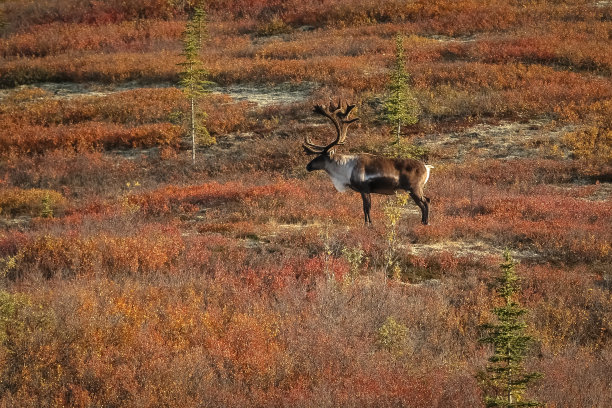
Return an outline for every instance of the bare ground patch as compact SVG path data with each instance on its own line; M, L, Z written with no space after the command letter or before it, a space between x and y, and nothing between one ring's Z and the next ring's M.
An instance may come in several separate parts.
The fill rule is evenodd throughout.
M211 93L227 95L237 101L246 101L254 103L259 106L265 106L281 104L288 104L302 101L308 98L314 89L314 85L309 83L294 84L290 83L272 85L256 84L247 84L231 85L226 87L218 86L210 88ZM23 90L34 89L39 89L45 92L44 96L56 99L66 99L82 97L101 97L116 93L147 87L152 88L166 88L177 87L174 83L166 82L147 85L143 85L133 81L115 85L107 85L99 83L41 83L30 85L24 85L14 88L0 90L0 100L3 100L13 93Z
M549 146L552 142L557 141L566 133L575 129L571 126L558 127L553 121L539 120L533 120L525 123L511 122L504 122L495 125L487 124L480 124L462 131L428 135L422 140L416 143L430 151L430 155L442 161L461 163L478 158L483 159L496 158L500 159L525 158L534 158L549 155L549 151L538 146Z
M119 84L108 85L94 82L82 83L40 83L28 85L22 85L18 87L9 89L0 89L0 100L4 99L13 93L23 90L34 89L39 89L45 92L44 96L56 99L68 99L82 97L102 97L117 93L136 89L143 88L142 84L133 81ZM158 83L145 86L151 88L166 88L176 86L171 83Z
M444 253L450 253L457 257L483 258L492 256L501 255L505 249L480 240L472 241L450 241L447 240L439 242L422 244L417 243L409 245L408 249L413 254L419 256L429 256ZM513 258L520 260L537 260L542 257L534 251L526 250L511 249L510 252Z
M212 89L213 93L225 94L237 101L245 101L252 102L260 106L279 105L300 102L307 99L311 94L314 88L314 84L304 83L300 84L284 83L282 84L269 85L249 84L232 85L227 87L219 87Z

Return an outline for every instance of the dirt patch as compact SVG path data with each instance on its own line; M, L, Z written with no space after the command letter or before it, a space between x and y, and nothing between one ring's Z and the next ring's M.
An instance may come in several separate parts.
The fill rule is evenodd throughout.
M587 201L600 202L608 201L612 199L612 183L604 182L598 182L594 184L589 181L581 180L583 181L577 181L573 183L567 183L547 186L550 188L560 192L570 194L575 193L577 188L585 188L585 194L579 195L580 198Z
M289 104L303 101L309 97L314 89L314 84L306 83L297 84L287 83L273 85L245 84L214 88L212 93L224 94L228 95L233 99L237 101L245 101L252 102L260 106L264 106L285 104Z
M14 218L0 218L0 229L7 229L5 230L14 229L20 229L27 228L31 223L33 217L27 216L19 216Z
M2 100L11 94L17 91L31 89L41 89L47 93L46 97L58 99L66 99L82 97L101 97L120 92L136 89L143 88L143 85L136 82L128 82L117 85L108 85L90 82L92 83L41 83L30 85L24 85L10 89L4 89L0 90L0 100ZM171 83L156 83L145 87L154 88L165 88L175 86Z
M444 35L438 35L434 34L434 35L425 36L425 38L441 42L467 43L476 41L477 40L476 36L472 35L473 36L468 36L452 37Z
M503 254L504 248L492 245L483 241L444 241L440 242L425 244L411 244L409 249L414 255L421 256L427 255L428 256L443 253L450 253L457 257L484 258ZM542 257L535 252L527 250L515 250L509 250L513 258L519 260L536 260Z
M288 104L303 101L310 96L315 86L309 83L294 84L289 83L271 85L249 84L233 85L226 87L217 86L210 89L213 94L225 94L237 101L247 101L262 106L281 104ZM144 86L136 82L128 82L118 85L106 85L98 83L42 83L31 85L25 85L10 89L0 89L0 101L17 91L31 89L40 89L46 92L46 97L61 99L67 99L81 97L101 97L116 93L142 88L164 88L177 87L172 83L158 83Z
M591 201L608 201L612 199L612 183L597 183L597 188L594 193L585 198Z
M547 153L536 146L542 145L547 146L552 142L557 141L565 134L575 128L571 126L558 127L551 121L530 121L525 123L509 122L504 122L495 125L487 124L480 124L462 131L428 135L416 143L431 152L431 156L447 162L460 163L477 158L502 158L506 159L519 158L532 158L541 157Z

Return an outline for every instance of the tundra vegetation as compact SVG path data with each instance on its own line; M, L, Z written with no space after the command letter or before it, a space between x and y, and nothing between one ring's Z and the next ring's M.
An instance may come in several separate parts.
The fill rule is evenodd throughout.
M179 86L186 23L197 5L195 1L141 0L19 0L0 3L0 406L185 406L339 406L472 407L485 406L476 374L485 369L491 350L480 342L482 323L492 322L497 297L493 284L504 248L509 247L523 286L515 300L530 312L523 316L533 342L523 361L525 371L544 374L523 396L555 407L612 407L609 375L612 364L611 318L612 222L612 80L612 6L608 1L396 0L206 1L208 40L197 56L217 87L198 104L215 145L199 147L193 164L185 113L191 109ZM317 142L333 137L328 125L312 115L312 106L340 97L355 104L360 122L351 128L350 143L337 149L343 153L383 153L395 128L380 119L394 61L397 34L401 34L410 87L420 107L419 122L402 128L400 137L416 156L435 166L426 187L432 210L429 226L421 225L414 203L391 212L395 199L373 196L373 226L363 226L361 197L356 193L339 194L324 174L307 173L301 145L305 137Z

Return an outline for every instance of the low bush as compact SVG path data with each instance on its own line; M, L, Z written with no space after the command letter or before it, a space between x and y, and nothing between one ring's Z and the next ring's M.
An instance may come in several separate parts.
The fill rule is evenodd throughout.
M168 120L172 113L178 110L183 98L179 89L171 87L164 88L143 88L123 91L101 96L79 96L71 98L51 98L49 94L35 88L14 92L9 95L8 103L4 104L0 111L3 124L12 124L21 125L25 124L47 126L62 124L67 125L90 121L137 125Z
M13 135L9 138L0 138L0 154L40 154L54 150L59 150L79 152L89 152L101 149L162 147L166 146L179 147L184 131L180 126L165 123L144 125L133 127L129 127L98 122L86 122L75 125L61 125L52 127L38 126L21 126L13 132L5 128L5 135Z
M125 21L118 24L99 24L73 23L57 22L35 26L26 31L19 32L0 42L0 53L4 58L15 57L43 57L77 51L96 51L100 52L156 49L175 46L184 29L184 23L180 21L136 20L132 21Z
M3 267L4 275L13 280L105 276L111 277L134 274L172 273L184 248L184 242L177 230L169 226L148 225L138 233L145 235L118 236L106 233L101 233L95 236L83 236L73 233L62 236L47 234L39 236L33 236L18 245L17 252L2 254L4 263ZM11 249L9 243L21 237L9 235L3 237L5 247Z
M572 153L575 158L580 160L589 166L612 165L612 129L606 128L590 127L574 132L570 132L564 135L562 142Z
M0 216L7 217L12 217L26 215L37 217L48 216L64 211L68 203L62 194L56 191L43 189L24 189L16 187L10 188L0 188Z

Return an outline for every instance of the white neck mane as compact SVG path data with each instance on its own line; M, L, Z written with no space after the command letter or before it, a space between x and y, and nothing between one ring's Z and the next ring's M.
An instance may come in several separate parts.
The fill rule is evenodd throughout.
M334 155L327 164L325 170L329 175L333 184L339 192L343 192L347 190L350 183L352 172L357 160L357 156L349 155Z

